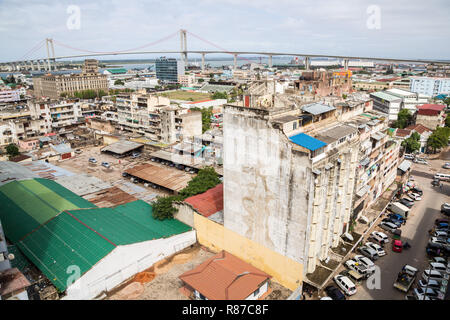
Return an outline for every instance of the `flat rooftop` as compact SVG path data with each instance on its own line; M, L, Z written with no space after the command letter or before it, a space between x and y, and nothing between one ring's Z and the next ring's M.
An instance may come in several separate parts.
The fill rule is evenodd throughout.
M139 148L143 146L144 144L131 141L123 140L111 144L101 149L102 152L109 152L121 155Z

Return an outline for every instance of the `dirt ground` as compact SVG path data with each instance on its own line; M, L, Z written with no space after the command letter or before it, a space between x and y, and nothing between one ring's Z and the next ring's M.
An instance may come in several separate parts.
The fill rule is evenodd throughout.
M181 274L194 268L209 258L216 254L198 245L191 248L187 249L172 257L159 262L146 271L155 275L154 279L146 283L135 282L134 279L130 281L117 291L112 294L108 299L111 300L187 300L189 299L178 291L182 286L182 282L178 278Z

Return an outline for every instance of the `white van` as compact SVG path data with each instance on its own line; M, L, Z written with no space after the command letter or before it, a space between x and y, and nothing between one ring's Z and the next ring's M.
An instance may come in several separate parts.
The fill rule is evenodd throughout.
M346 295L351 295L355 294L357 290L355 285L348 277L340 275L336 275L334 278L334 280L336 283L343 291Z
M442 280L444 280L442 273L436 270L432 270L428 269L423 271L422 277L425 281L434 280L439 281L437 282L442 282Z
M445 181L450 181L450 174L440 173L436 173L434 177L435 180L440 179L438 180Z

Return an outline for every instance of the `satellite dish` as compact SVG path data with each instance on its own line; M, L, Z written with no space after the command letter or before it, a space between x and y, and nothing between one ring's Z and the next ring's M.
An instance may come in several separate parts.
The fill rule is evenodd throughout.
M8 260L14 260L15 258L14 254L10 253L8 255Z

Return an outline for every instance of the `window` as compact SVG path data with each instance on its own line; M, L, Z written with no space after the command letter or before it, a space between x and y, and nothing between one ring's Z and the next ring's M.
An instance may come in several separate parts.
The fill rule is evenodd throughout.
M296 130L297 128L297 122L295 122L297 121L293 122L293 130Z
M254 296L257 296L259 294L260 290L260 288L256 289L254 292Z

